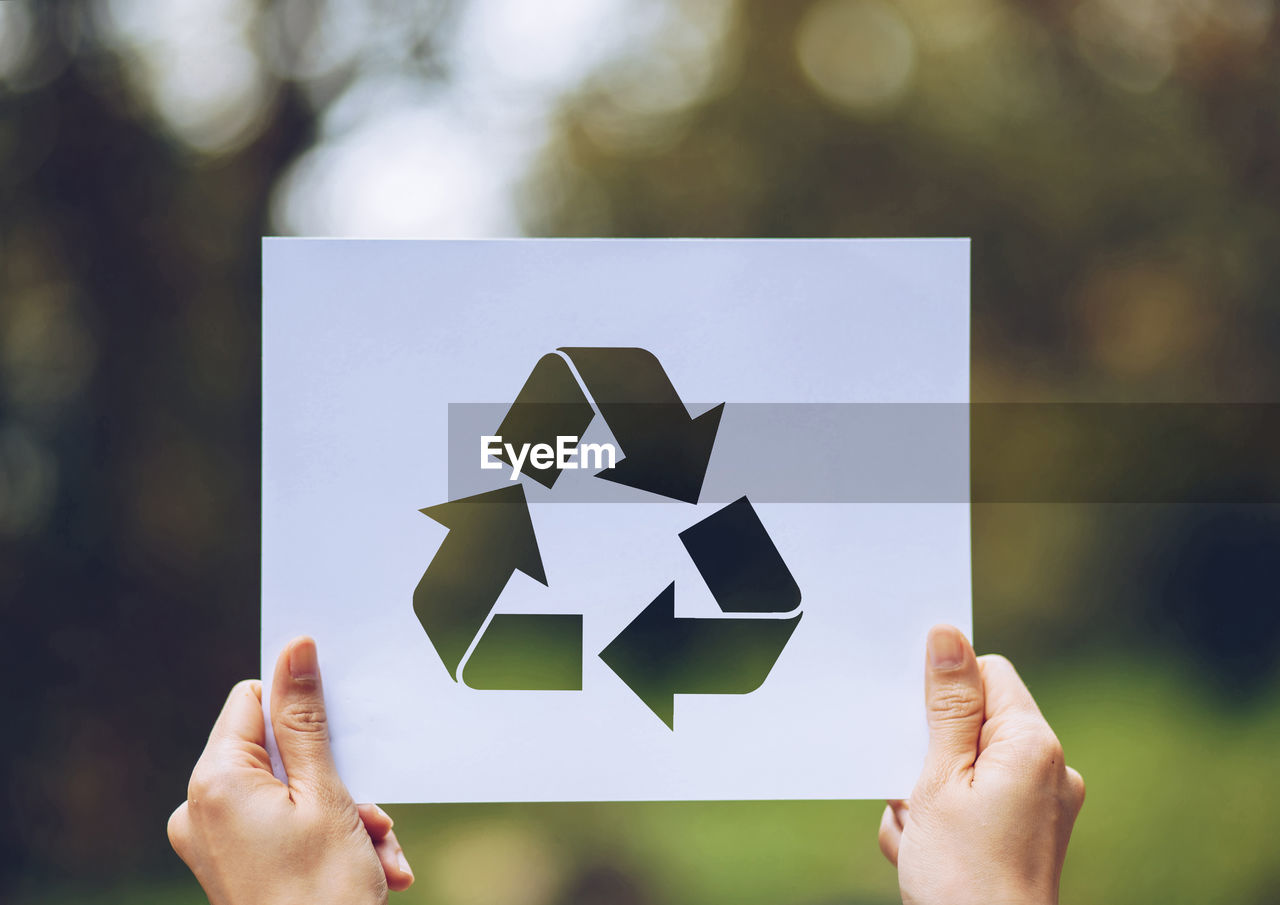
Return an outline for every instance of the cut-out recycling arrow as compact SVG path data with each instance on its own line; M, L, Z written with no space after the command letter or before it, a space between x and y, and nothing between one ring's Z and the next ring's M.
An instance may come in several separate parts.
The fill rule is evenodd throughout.
M601 658L668 727L674 729L675 694L746 694L765 681L800 621L801 590L745 495L681 532L681 540L724 615L707 618L676 617L674 581L640 612L600 654ZM414 610L451 678L476 689L582 690L582 614L494 614L494 606L516 570L548 585L522 483L516 484L420 510L450 530L412 594ZM596 477L689 503L698 501L723 410L723 403L692 419L657 358L645 349L564 347L539 359L497 431L513 446L557 445L561 436L581 437L595 416L594 401L625 457ZM550 490L559 476L556 465L524 473Z
M624 458L595 476L620 484L689 503L698 502L723 410L723 403L692 419L657 357L645 349L622 347L565 347L558 350L572 362L587 391L583 392L564 358L548 352L537 363L496 432L514 446L545 444L554 447L558 436L581 436L594 418L593 400L621 449ZM544 468L528 467L524 473L550 490L561 473L553 463ZM497 457L511 464L505 454Z
M599 655L668 727L674 729L674 694L744 694L755 690L767 677L801 619L801 613L787 618L676 618L674 581L653 600ZM723 612L782 615L794 611L802 601L799 588L745 495L681 533L680 538Z
M594 411L565 359L554 353L547 353L537 362L497 430L497 434L516 447L544 444L554 448L559 436L581 437L595 417ZM551 490L561 472L554 463L546 468L529 467L523 472L533 480ZM510 458L504 453L496 457L510 465Z
M675 616L675 582L670 583L599 655L668 727L674 729L674 694L745 694L756 690L766 679L801 618L801 613L787 619L737 618L680 618Z
M604 479L685 502L697 503L723 411L723 403L692 419L656 356L642 348L599 348L561 347L561 351L572 361L611 432L620 445L625 458L597 475Z
M522 484L518 484L419 510L450 530L412 594L415 613L453 680L459 680L459 666L488 618L505 585L517 569L546 586L546 578ZM466 666L463 681L472 688L581 688L581 616L500 614L493 617Z

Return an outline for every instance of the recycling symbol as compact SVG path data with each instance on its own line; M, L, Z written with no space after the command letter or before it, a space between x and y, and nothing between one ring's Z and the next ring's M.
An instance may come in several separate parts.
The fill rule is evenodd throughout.
M747 497L743 495L677 534L721 611L719 617L689 618L675 616L675 581L668 583L599 654L600 658L673 731L675 694L747 694L757 689L767 678L799 622L800 589ZM477 690L583 690L583 614L493 612L505 586L517 570L549 588L523 484L516 480L507 486L419 510L449 530L413 592L413 610L451 678ZM624 455L594 477L669 499L697 504L725 404L692 419L656 356L642 348L569 347L540 358L496 431L514 448L555 447L559 438L580 438L599 412ZM563 471L561 460L552 460L523 475L551 490ZM509 451L497 456L510 465Z

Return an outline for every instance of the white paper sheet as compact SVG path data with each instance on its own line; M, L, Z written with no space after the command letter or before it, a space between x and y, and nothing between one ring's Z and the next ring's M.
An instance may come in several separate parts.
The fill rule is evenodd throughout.
M800 403L967 404L969 367L969 246L967 240L585 240L407 241L269 239L264 241L262 674L269 682L277 652L293 635L317 638L336 763L356 800L385 802L849 798L904 797L918 774L926 739L922 699L923 644L929 626L944 621L972 630L968 490L908 502L758 502L753 508L800 589L802 617L760 688L747 694L676 693L671 729L598 655L673 581L679 619L726 618L677 536L724 506L726 502L656 502L564 503L523 477L547 586L515 571L494 606L494 613L582 614L581 691L477 690L453 679L414 611L413 594L449 531L418 510L449 501L449 404L512 402L539 358L562 347L648 349L694 414L723 401L726 432L736 405ZM806 462L839 458L817 438L796 438L794 456L777 467L804 478ZM967 476L967 420L946 461ZM724 486L714 449L704 486ZM611 436L597 416L593 436Z

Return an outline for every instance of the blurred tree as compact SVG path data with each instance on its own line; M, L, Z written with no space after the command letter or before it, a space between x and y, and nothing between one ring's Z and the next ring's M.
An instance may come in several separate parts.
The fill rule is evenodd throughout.
M5 815L0 835L0 890L21 871L28 884L50 876L91 877L179 867L163 843L163 829L225 692L236 679L257 674L260 400L260 237L272 233L267 204L281 172L315 141L317 116L362 65L394 64L428 79L442 75L437 40L448 1L372 5L374 26L401 23L393 41L361 46L339 69L303 70L330 6L298 3L244 4L224 50L240 70L207 72L218 60L188 58L156 72L157 26L174 7L61 0L5 4L0 13L0 221L0 598L6 630L0 636L0 680L9 691L6 742L0 749ZM217 81L169 91L188 69Z
M0 98L0 132L7 155L1 234L8 362L2 428L31 446L27 460L7 462L12 486L21 486L36 468L48 472L47 498L10 517L0 568L6 626L2 681L16 693L9 708L11 742L4 746L7 872L24 860L27 872L125 871L163 856L155 840L194 756L193 743L207 731L207 716L234 677L255 674L258 511L258 237L267 231L265 200L278 173L311 139L312 114L292 87L283 86L259 135L225 159L204 160L136 116L125 82L124 64L84 29L68 41L69 28L87 26L86 8L71 3L30 6L33 55L46 69L38 83Z
M1225 18L1180 25L1177 65L1152 84L1118 84L1088 51L1090 37L1067 2L1016 3L976 0L950 5L926 0L742 0L715 48L714 71L695 86L652 79L665 65L687 66L677 45L644 48L606 68L563 105L560 128L528 193L526 216L531 232L634 235L825 236L963 235L974 237L975 399L1274 400L1280 395L1280 370L1267 342L1280 332L1280 265L1271 253L1280 238L1280 19L1268 13L1251 26ZM865 51L868 31L893 46ZM1111 0L1091 0L1083 9L1122 9ZM1240 4L1216 3L1222 16Z
M1043 0L1039 2L900 0L743 0L730 7L708 58L691 60L677 35L707 20L705 3L673 3L672 29L664 40L609 65L562 105L557 133L525 190L530 232L638 236L968 236L973 238L973 400L989 401L1280 402L1280 257L1280 20L1271 4ZM1078 646L1169 641L1171 619L1214 653L1194 659L1254 684L1273 674L1278 659L1272 601L1280 597L1280 576L1260 562L1275 557L1280 508L1262 505L1209 547L1209 510L1191 506L1145 507L1139 520L1119 507L1041 496L1027 500L1078 505L974 506L975 614L982 644L1043 660ZM1012 442L975 421L974 479L990 484L1006 474L1041 474L1046 488L1091 465L1104 424L1084 416ZM1229 447L1205 453L1231 484L1258 483L1260 501L1275 503L1275 454L1260 447L1247 466ZM1104 447L1118 499L1128 475L1141 476L1161 437L1153 430Z

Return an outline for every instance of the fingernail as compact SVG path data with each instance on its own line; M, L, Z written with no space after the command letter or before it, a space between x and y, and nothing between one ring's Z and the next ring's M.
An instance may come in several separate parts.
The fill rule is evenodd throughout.
M379 806L374 803L373 807L380 816L386 819L389 827L394 827L394 820Z
M947 628L936 628L930 632L927 643L929 660L932 668L942 670L958 668L964 661L964 648L963 643L956 630Z
M407 874L411 877L413 876L413 872L403 851L397 852L398 865L401 871Z
M308 638L295 644L290 652L289 663L290 673L293 679L304 681L317 679L319 672L317 651L315 643L312 639Z

